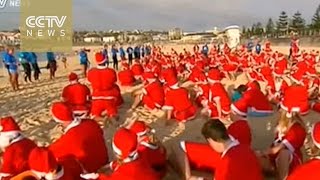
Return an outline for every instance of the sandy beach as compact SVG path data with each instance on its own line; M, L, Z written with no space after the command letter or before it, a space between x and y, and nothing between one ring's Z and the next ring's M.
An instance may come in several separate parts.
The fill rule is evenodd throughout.
M16 118L25 135L35 141L40 145L48 145L61 135L62 131L51 119L50 111L49 110L52 102L59 101L63 87L68 84L68 80L67 75L72 71L80 74L80 69L78 57L73 55L68 58L68 68L64 69L62 62L58 62L57 78L53 80L49 80L49 72L45 69L41 69L40 81L32 83L25 84L22 79L22 71L20 77L21 90L17 92L12 91L6 76L1 76L2 74L6 75L6 73L0 72L0 116L10 115ZM166 127L164 119L152 115L142 108L138 108L134 113L126 113L133 100L130 94L123 94L125 103L119 111L120 117L120 121L122 122L134 115L138 115L141 120L145 121L153 127L157 132L157 136L164 144L167 148L169 155L171 151L171 148L181 140L198 141L204 141L200 133L200 129L205 120L199 116L196 120L186 123L184 127L174 124ZM274 126L278 117L278 113L266 118L259 118L249 119L252 130L253 138L253 148L257 150L262 150L269 146L273 139L273 130L268 129L268 122L271 122L272 127ZM105 130L105 134L108 146L109 153L110 157L112 152L111 145L112 136L117 127L112 125ZM223 83L229 91L235 87L247 81L244 75L239 75L236 82L223 81ZM191 50L192 45L165 45L163 48L164 51L169 51L173 48L179 51L185 48ZM303 118L307 124L320 120L318 113L312 112ZM94 62L94 51L102 47L85 47L92 50L89 55L90 62ZM275 50L287 54L289 47L282 47L271 47ZM175 173L169 173L166 179L178 179ZM301 47L307 51L314 49L319 51L320 48L310 47ZM44 67L47 62L41 62L39 67ZM80 82L87 83L85 79L81 79ZM74 50L79 49L75 46Z

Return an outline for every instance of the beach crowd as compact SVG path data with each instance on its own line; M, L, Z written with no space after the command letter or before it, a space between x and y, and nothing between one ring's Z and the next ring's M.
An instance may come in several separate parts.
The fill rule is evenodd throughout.
M235 49L229 48L227 44L220 46L204 44L201 48L196 44L191 52L185 49L181 53L172 48L170 52L165 52L158 46L145 46L143 52L130 47L127 48L112 46L110 60L107 46L95 54L95 67L89 68L88 51L83 48L79 53L80 63L83 68L82 74L91 85L80 84L78 75L72 71L68 77L70 84L62 89L61 101L53 103L51 107L52 119L64 129L63 135L47 147L39 147L32 141L23 135L14 117L2 117L0 121L0 146L3 150L0 172L1 179L13 179L78 180L82 179L153 180L163 179L170 167L179 174L181 179L192 180L206 179L206 177L195 176L194 171L210 173L215 180L263 180L265 175L281 180L320 179L320 122L313 125L310 133L311 159L303 161L302 149L307 138L308 130L302 118L312 110L320 113L320 80L316 68L319 62L320 54L315 50L308 52L301 50L299 46L299 39L293 37L289 57L272 49L271 43L267 41L263 44L257 44L254 48L243 45ZM174 149L174 158L168 158L167 150L156 137L156 132L147 124L136 117L120 125L113 137L106 137L112 140L112 149L115 159L109 158L104 131L110 123L119 123L119 107L124 103L123 92L132 94L133 102L128 112L129 114L141 105L153 114L159 111L165 112L165 120L183 124L202 116L209 120L199 129L207 143L180 141ZM251 128L247 120L251 117L267 117L275 113L280 113L277 125L274 129L274 141L270 142L270 147L261 152L251 148L252 138ZM230 94L221 82L225 79L235 81L240 74L245 74L249 82L236 87ZM55 55L51 52L47 54L49 67L53 79L56 68ZM5 61L8 66L8 73L13 77L16 70L11 63L12 50L9 48ZM18 57L23 59L33 54L26 52L27 56ZM113 68L108 66L112 58Z

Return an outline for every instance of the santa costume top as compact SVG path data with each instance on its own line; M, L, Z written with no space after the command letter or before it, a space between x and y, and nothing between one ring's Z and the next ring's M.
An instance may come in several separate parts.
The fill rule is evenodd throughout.
M99 125L93 120L78 119L74 119L70 110L65 104L61 103L54 103L51 110L53 118L56 122L61 123L70 123L64 130L64 134L57 140L50 145L49 148L53 153L58 160L69 156L74 156L82 164L84 169L88 172L94 172L96 171L108 162L108 154L103 135L103 132Z
M312 180L316 180L320 179L320 174L318 171L320 167L320 157L318 156L315 157L298 167L288 176L287 180L298 180L305 179ZM312 140L316 148L320 149L320 123L318 122L313 126L311 134Z
M145 105L149 108L151 109L160 108L163 106L164 102L164 90L161 84L157 79L154 74L155 73L150 72L146 72L142 75L146 82L147 82L142 90L143 91L142 100L144 104Z
M0 119L0 146L4 151L2 157L2 162L0 170L0 179L8 180L13 177L29 169L28 160L29 155L32 150L37 145L32 141L24 137L21 133L20 129L18 125L12 117L5 117Z
M282 102L281 103L281 108L285 110L290 113L294 112L298 112L302 115L306 115L309 111L308 92L306 88L307 87L296 85L292 85L285 90Z
M133 86L135 82L134 74L133 73L130 69L129 64L125 63L122 63L122 71L118 72L118 76L119 84L122 86Z

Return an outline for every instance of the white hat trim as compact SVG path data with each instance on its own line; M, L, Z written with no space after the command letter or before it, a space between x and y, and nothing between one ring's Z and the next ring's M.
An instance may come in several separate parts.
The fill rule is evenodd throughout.
M186 146L186 142L185 141L181 141L180 143L180 147L186 154L187 151Z
M207 79L209 83L213 84L216 83L220 83L222 81L218 80L214 80L209 78Z
M107 61L106 57L103 61L99 62L99 65L97 61L96 63L98 64L97 67L99 70L99 66L100 67L106 68L108 66L102 65L100 65L106 62Z
M73 81L69 81L69 82L71 85L79 83L78 82L78 80L71 80Z
M20 131L7 131L5 132L0 132L1 136L3 135L4 136L13 136L18 134L22 132Z
M170 86L171 89L178 89L179 87L179 83L178 82L175 84Z
M83 121L79 118L77 118L71 122L64 130L64 133L68 132L70 130L75 127L76 127L81 124L81 121Z
M135 133L138 134L136 135L140 137L145 135L146 133L147 135L148 130L147 129L142 132Z
M8 177L12 176L12 174L6 173L0 173L0 179L2 179L4 177Z
M118 155L122 156L123 155L121 150L113 143L115 142L112 142L112 147L114 152ZM132 152L127 156L130 157L134 157L135 155L136 153L137 155L137 151L136 150Z
M88 174L80 174L80 177L84 179L90 180L93 179L94 180L99 178L99 174L97 173L92 173Z
M282 142L283 145L292 153L294 153L295 149L294 148L288 140L284 139Z
M140 144L150 149L155 150L159 148L159 146L155 145L145 142L141 142Z
M30 170L40 179L44 177L47 180L59 180L64 174L64 170L63 168L56 174L54 174L50 172L51 173L46 173L33 170Z
M315 140L314 135L315 123L312 127L311 132L311 136L312 140L316 147L320 149L320 143Z
M247 116L247 113L245 112L240 111L234 104L231 104L231 110L235 113L241 116Z

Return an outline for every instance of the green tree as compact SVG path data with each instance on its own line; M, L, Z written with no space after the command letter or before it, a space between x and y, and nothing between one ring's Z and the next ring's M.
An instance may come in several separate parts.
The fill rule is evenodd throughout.
M314 14L312 19L311 28L315 30L320 31L320 5L319 5L316 10L315 14Z
M290 30L292 30L298 32L300 35L301 31L302 33L305 27L305 21L302 17L302 14L298 11L293 15L290 25Z
M279 17L277 24L277 30L280 34L281 35L287 35L288 33L288 16L286 12L284 11L282 11Z
M254 24L256 25L255 28L255 35L262 35L264 32L263 26L261 22L256 23L258 24Z
M243 26L242 29L242 34L243 36L247 36L247 30L245 26Z
M272 36L274 34L275 30L275 26L273 21L272 18L269 18L267 23L266 26L266 33L268 36Z

